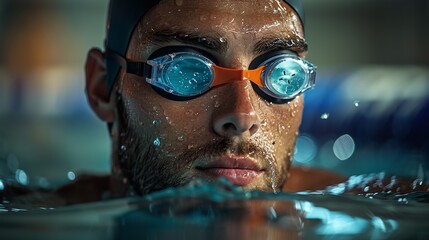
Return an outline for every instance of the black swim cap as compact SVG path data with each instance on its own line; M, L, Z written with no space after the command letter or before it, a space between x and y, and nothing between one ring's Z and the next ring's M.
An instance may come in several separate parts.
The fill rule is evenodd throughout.
M125 56L133 32L140 20L153 6L157 4L161 0L110 0L107 31L106 48L110 51L112 51L122 56ZM111 92L113 86L118 73L119 73L120 67L114 59L108 57L106 60L107 68L108 91ZM304 13L301 0L282 0L292 7L298 15L304 27Z

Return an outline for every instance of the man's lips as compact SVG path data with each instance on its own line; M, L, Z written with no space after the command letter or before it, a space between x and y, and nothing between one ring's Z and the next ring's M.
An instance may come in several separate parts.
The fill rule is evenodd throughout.
M227 179L234 184L240 186L248 185L258 176L264 171L255 161L251 159L246 157L232 156L223 156L201 164L197 164L196 169L209 177L214 178L218 178L223 177Z

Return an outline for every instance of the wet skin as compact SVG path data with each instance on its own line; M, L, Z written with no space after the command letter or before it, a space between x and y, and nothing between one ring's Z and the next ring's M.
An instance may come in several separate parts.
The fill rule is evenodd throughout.
M303 97L299 96L285 104L273 104L261 97L253 90L250 81L236 81L216 87L199 97L185 101L174 101L159 95L143 78L121 71L114 91L109 97L103 92L106 88L104 80L105 69L103 54L94 48L89 54L87 65L87 79L88 99L93 109L102 120L113 123L111 134L112 140L113 190L125 189L124 185L130 184L136 192L143 194L169 187L182 185L195 178L214 180L222 176L246 190L280 191L287 180L288 173L303 110ZM164 1L150 10L137 27L132 37L127 53L127 58L134 61L146 61L155 50L169 46L188 46L202 50L210 54L219 66L236 69L247 69L252 60L260 55L273 50L285 49L293 51L304 58L305 49L301 24L299 19L290 7L283 2L253 1L251 7L248 1L207 1L187 0L177 5L175 1Z

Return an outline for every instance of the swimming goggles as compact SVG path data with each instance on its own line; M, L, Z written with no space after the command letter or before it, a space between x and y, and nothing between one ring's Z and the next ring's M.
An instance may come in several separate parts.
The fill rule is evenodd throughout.
M129 61L115 53L108 51L108 55L113 55L118 63L129 73L135 74L144 77L148 83L179 99L196 97L206 92L214 87L235 81L250 80L255 89L260 94L264 94L268 95L269 100L276 100L280 103L284 100L289 100L294 98L299 94L315 86L316 66L301 58L291 51L278 51L268 57L260 56L257 58L250 64L250 70L242 70L226 68L218 66L211 59L196 51L180 50L182 51L173 52L152 58L145 62L135 62ZM261 63L255 63L256 59Z

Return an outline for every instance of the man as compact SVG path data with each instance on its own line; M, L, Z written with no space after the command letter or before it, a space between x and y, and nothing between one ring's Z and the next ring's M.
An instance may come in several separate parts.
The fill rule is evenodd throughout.
M287 179L303 108L303 91L313 86L315 67L304 60L307 48L304 36L302 8L300 1L205 1L187 0L183 1L148 1L136 4L142 1L112 1L110 11L110 27L106 44L106 52L93 48L89 53L86 66L86 84L89 103L98 117L109 124L112 141L112 159L114 188L116 192L127 188L120 184L129 185L140 195L170 187L180 186L196 178L212 180L223 177L246 190L281 191ZM129 40L124 32L121 36L114 35L121 24L119 17L125 9L144 16L126 28L132 29ZM139 74L133 68L136 61L144 65L152 64L149 74ZM276 60L283 62L273 67L271 79L260 77L271 70L267 65ZM209 74L210 69L199 58L216 65L213 76L202 76ZM264 86L258 86L256 81L267 81ZM279 76L274 76L278 68L283 73ZM162 59L154 66L153 59ZM254 73L264 66L264 72ZM175 58L167 59L172 54L178 54ZM167 66L168 61L178 61ZM209 85L212 77L216 83Z
M167 188L181 186L195 179L214 181L222 177L245 190L257 190L273 192L311 190L321 189L347 179L324 171L290 167L304 104L302 92L313 87L316 67L304 59L307 51L307 44L304 37L304 17L300 0L253 0L249 1L229 0L167 0L163 1L111 0L105 50L90 49L85 67L87 96L90 106L100 119L108 124L112 143L112 175L107 177L84 177L56 191L47 198L45 194L37 198L51 201L52 205L58 205L100 200L104 197L119 197L134 193L142 195Z

